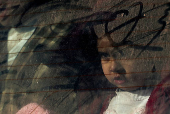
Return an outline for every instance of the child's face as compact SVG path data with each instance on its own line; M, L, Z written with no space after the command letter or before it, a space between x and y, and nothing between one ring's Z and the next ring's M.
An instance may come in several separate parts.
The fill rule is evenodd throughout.
M103 71L105 75L109 82L120 88L124 90L134 90L140 87L145 85L145 81L146 77L148 77L153 73L148 73L152 70L153 66L154 65L150 64L149 60L143 59L135 59L135 58L132 53L134 52L134 49L127 47L126 48L127 50L123 52L122 52L118 49L115 48L111 46L111 44L108 39L103 39L99 41L98 42L98 50L101 55L101 62Z

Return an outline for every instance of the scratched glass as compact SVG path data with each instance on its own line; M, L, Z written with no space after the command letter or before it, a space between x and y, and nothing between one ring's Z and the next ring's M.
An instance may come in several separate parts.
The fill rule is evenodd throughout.
M156 89L150 97L146 110L147 114L155 113L164 114L169 108L168 95L170 78L163 79L169 75L169 62L163 59L165 69L162 69L161 64L154 64L151 59L147 61L145 58L150 57L160 57L149 53L154 52L162 52L168 50L165 54L168 59L169 47L168 45L169 39L168 31L164 28L169 21L165 19L169 16L170 4L165 0L143 0L139 1L135 0L81 0L44 0L40 1L30 0L3 0L0 5L0 43L1 51L0 64L1 69L0 74L1 78L0 91L1 92L0 99L0 114L21 114L30 113L35 114L39 113L54 114L102 114L107 108L115 92L115 85L108 82L109 78L104 76L101 67L112 61L120 62L124 65L123 69L118 69L122 77L117 80L119 84L124 74L141 74L136 78L140 84L142 77L151 75L155 76L159 73L163 77L159 87L152 84ZM162 39L167 40L165 46L161 45L151 45L154 41L159 39L163 30L165 35ZM101 36L108 37L110 41L110 45L97 45L97 41ZM105 113L117 113L111 105ZM142 113L143 107L134 109L134 113ZM126 112L131 105L121 107L120 110ZM123 104L126 100L127 94L124 94ZM103 27L95 29L97 25L102 25ZM142 74L142 72L148 70L147 74ZM125 85L127 89L133 85ZM102 65L100 63L99 57L100 55ZM133 59L139 59L135 61L130 62ZM151 78L146 81L154 80ZM165 74L161 73L166 70ZM103 31L97 33L99 30ZM156 62L160 60L156 59ZM113 69L108 70L113 71Z

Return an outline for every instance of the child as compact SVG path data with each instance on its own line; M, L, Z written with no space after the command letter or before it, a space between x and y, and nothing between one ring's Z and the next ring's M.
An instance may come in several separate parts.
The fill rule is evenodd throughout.
M101 113L99 114L168 114L167 110L169 105L169 97L167 97L167 93L168 93L170 89L162 86L170 80L170 78L169 77L165 78L154 90L154 84L155 86L158 82L159 76L155 71L154 58L153 60L149 59L141 59L143 58L138 59L134 59L136 54L138 50L136 50L127 46L121 47L116 48L107 37L102 37L104 38L98 39L98 51L101 57L101 63L103 71L105 75L109 82L116 86L117 86L117 88L114 95L110 95L105 101L101 100L101 98L95 98L92 103L87 106L89 110L92 110L90 114L94 114L96 110L98 107L96 106L102 103L104 107L100 107L101 109ZM49 110L44 109L36 103L32 103L27 105L19 110L16 114L24 113L32 111L32 109L36 109L32 112L34 113L39 112L46 114L50 114ZM87 110L83 110L83 113L87 113L89 111ZM121 52L121 48L125 49L127 50L122 51ZM80 110L77 114L82 114ZM144 56L145 52L144 52L142 56ZM110 99L109 102L106 100ZM164 108L161 107L163 106ZM98 114L100 113L95 113Z
M105 114L144 114L145 112L146 105L153 89L154 88L149 85L155 85L158 80L158 79L154 72L155 68L155 65L153 64L154 60L141 58L139 59L135 58L136 54L138 50L136 50L127 46L117 46L115 42L113 42L108 37L104 37L98 40L98 50L101 56L101 61L102 67L104 74L110 83L111 83L116 86L117 86L116 93L113 98L109 101L109 105L104 113ZM146 54L145 51L144 54Z

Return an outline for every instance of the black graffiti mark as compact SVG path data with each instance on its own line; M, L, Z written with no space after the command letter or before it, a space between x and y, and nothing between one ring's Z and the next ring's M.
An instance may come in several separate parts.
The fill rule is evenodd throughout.
M127 41L129 42L126 42L130 47L138 49L142 49L146 46L135 44L131 41ZM144 38L154 34L159 30L161 29L159 28L154 31L151 31L143 34L145 35L139 39L134 41L135 42L139 40L144 39ZM148 45L147 50L154 51L161 51L164 49L162 47L156 46L149 46ZM138 35L134 37L129 38L132 39L136 37L140 37L140 35Z
M135 22L134 24L129 32L126 37L123 39L123 41L121 42L123 44L132 33L136 26L137 26L137 23L138 23L139 19L142 19L144 16L142 16L143 4L142 2L138 2L134 4L131 7L137 6L138 5L140 6L140 10L139 10L139 13L137 17L136 20L134 20ZM134 19L135 19L135 18ZM133 19L132 20L133 20Z
M129 13L129 11L127 10L119 10L113 13L114 12L99 12L86 17L80 18L77 20L81 19L80 20L86 19L87 21L88 19L91 20L94 18L95 18L95 21L91 21L87 22L87 25L90 26L94 26L100 24L105 24L105 36L107 36L109 40L112 44L112 46L117 47L114 49L118 50L123 56L123 52L122 51L118 49L118 46L124 45L132 41L127 41L127 38L131 35L140 19L144 18L143 14L142 13L143 7L143 3L141 2L137 2L133 4L129 7L129 9L134 7L139 6L139 12L137 16L131 19L109 31L108 30L108 24L116 19L118 14L122 14L122 13L127 16ZM126 25L133 23L131 22L135 22L132 27L131 29L123 40L119 43L115 43L112 39L110 35L114 32L122 28L123 27L128 26ZM95 30L91 29L91 33L93 33L93 31ZM95 34L92 35L96 36ZM92 28L94 27L89 27Z
M116 19L118 14L122 14L122 13L127 16L129 13L129 11L127 10L120 10L113 13L114 12L98 12L89 16L80 18L75 20L73 20L73 22L77 20L93 20L94 17L95 19L94 21L90 21L86 23L89 26L94 26L100 24L105 24L105 36L107 36L110 40L114 46L118 46L126 44L126 41L129 36L130 36L137 25L138 21L143 18L144 18L143 14L142 13L143 7L143 3L141 2L137 2L135 3L128 8L130 8L135 7L139 5L140 6L138 15L135 17L129 20L115 28L109 31L108 30L108 24ZM117 30L121 29L123 27L128 26L126 25L133 23L131 22L136 22L133 25L131 29L123 40L119 43L115 44L113 40L110 38L110 34L116 31Z
M111 43L112 41L113 46L117 48L117 49L122 55L122 51L118 49L118 47L123 45L130 44L135 46L129 46L138 49L142 49L142 51L138 54L137 58L144 50L161 51L164 49L162 47L156 46L149 46L160 34L165 28L166 24L166 22L162 20L168 16L168 12L169 10L168 8L165 12L165 15L161 17L157 22L163 25L162 27L157 29L157 30L151 32L151 34L157 33L156 34L149 42L146 46L143 46L136 44L135 45L133 41L127 40L134 30L138 23L140 19L144 18L143 14L151 10L149 10L143 13L142 11L143 9L143 3L141 2L137 2L135 3L128 8L130 8L134 7L139 6L139 12L137 16L131 19L109 31L108 30L108 24L116 19L118 14L124 13L127 16L129 12L128 10L120 10L113 13L114 12L99 12L94 14L87 17L86 18L86 19L91 18L93 19L96 15L96 17L95 21L93 21L87 22L89 26L94 26L100 24L105 24L105 36L107 36L110 41ZM130 30L127 34L123 39L121 42L117 43L114 42L110 36L110 34L122 28L123 27L128 26L126 25L133 23L131 22L135 22ZM160 8L161 6L165 6L165 4L164 4L158 7L152 9L155 9ZM91 31L95 31L93 30L91 29ZM84 19L84 16L83 18L80 19Z
M149 40L149 42L138 55L137 57L151 44L161 33L165 28L166 26L166 21L163 21L163 19L167 17L169 14L168 12L170 9L170 3L166 5L168 5L169 6L168 10L167 8L164 13L165 13L165 15L161 17L158 21L161 25L162 23L162 27L157 33L151 40L150 42Z
M135 21L135 23L132 28L130 32L128 34L124 40L128 39L127 38L132 32L136 26L140 18L141 19L145 16L142 16L143 4L142 2L138 2L129 7L134 7L138 5L140 5L140 10L138 16L135 17L124 23L110 31L108 31L107 27L109 22L114 21L117 17L118 14L120 14L124 13L124 15L128 15L129 13L129 11L127 10L119 10L113 13L114 12L107 12L109 11L102 12L98 12L88 16L76 19L72 21L74 24L74 21L81 20L88 20L88 19L90 20L91 18L91 21L88 22L88 21L87 22L86 24L90 26L94 26L100 24L104 24L105 22L105 31L106 33L104 34L110 34L119 29ZM95 19L93 22L92 19L95 18Z
M142 16L143 4L142 2L138 2L136 3L135 3L129 7L131 8L139 5L140 7L140 8L139 12L137 16L122 24L110 31L105 31L106 32L106 36L107 36L110 42L112 42L112 46L116 46L115 50L116 49L121 55L124 55L121 49L120 51L118 48L118 46L124 45L132 41L127 41L127 39L132 33L135 28L136 27L139 20L140 19L141 19L145 16ZM115 43L112 39L110 35L110 34L119 29L127 25L132 23L133 22L135 21L135 23L133 25L131 29L123 40L119 43ZM106 23L105 28L107 30L108 24L109 23Z

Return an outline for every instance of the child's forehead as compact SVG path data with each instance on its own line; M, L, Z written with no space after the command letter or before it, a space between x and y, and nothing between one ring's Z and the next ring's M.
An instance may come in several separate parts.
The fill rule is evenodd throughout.
M98 39L97 43L98 51L101 52L107 52L107 51L112 49L113 47L112 42L106 37Z
M107 49L112 47L112 45L108 38L104 37L106 38L101 38L97 40L97 45L98 51L102 51L102 52L106 50Z

